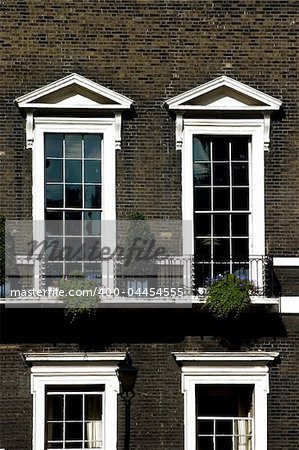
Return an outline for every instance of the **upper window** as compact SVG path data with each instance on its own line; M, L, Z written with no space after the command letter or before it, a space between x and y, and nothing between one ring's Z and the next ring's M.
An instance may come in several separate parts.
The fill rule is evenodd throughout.
M107 288L113 281L108 275L113 269L98 264L99 254L105 229L109 230L104 237L106 246L114 248L115 244L114 226L103 227L103 221L116 221L115 181L116 171L116 151L121 146L121 112L130 108L132 103L130 99L76 74L75 73L17 99L18 107L26 112L26 136L27 148L33 149L33 221L47 222L45 228L37 238L38 242L45 237L47 250L46 269L46 277L51 285L52 277L61 276L77 271L100 278ZM38 282L42 277L34 277Z
M195 275L197 287L204 286L207 279L221 274L232 273L252 279L260 288L264 283L265 230L264 217L264 151L269 150L270 134L270 113L280 108L280 101L228 77L223 76L171 99L166 102L167 107L176 112L176 148L182 150L182 217L185 230L183 241L184 253L195 255Z

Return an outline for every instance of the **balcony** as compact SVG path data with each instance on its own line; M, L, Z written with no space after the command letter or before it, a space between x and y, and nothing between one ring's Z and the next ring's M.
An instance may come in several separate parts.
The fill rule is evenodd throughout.
M260 256L250 257L248 261L235 262L207 263L192 255L180 256L160 256L154 260L129 267L124 259L118 256L99 261L93 261L93 272L86 273L86 277L94 280L96 285L100 288L102 297L101 306L118 305L174 305L191 306L195 303L204 303L207 284L210 280L212 271L214 277L228 273L234 273L237 277L247 279L254 283L254 292L251 297L252 303L263 304L278 304L279 294L276 290L272 259L267 256ZM16 275L1 283L1 297L5 297L8 302L43 302L57 304L63 303L59 298L59 293L56 286L59 279L52 269L51 262L33 256L29 257L16 256ZM77 268L81 267L80 261Z

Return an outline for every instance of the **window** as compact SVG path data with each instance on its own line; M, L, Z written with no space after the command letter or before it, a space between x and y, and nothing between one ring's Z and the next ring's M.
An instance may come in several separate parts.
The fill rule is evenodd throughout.
M26 113L26 147L34 152L32 157L33 183L32 192L34 231L34 240L42 243L46 237L47 258L46 267L46 277L51 284L51 279L77 271L100 278L106 287L113 287L113 278L108 275L113 273L112 261L108 261L105 266L99 263L102 244L113 249L115 245L116 193L116 152L121 146L121 112L131 108L132 100L100 85L77 74L72 74L16 99L17 106ZM39 288L45 277L38 272L44 264L38 265L40 246L36 253L35 288Z
M117 434L117 394L119 390L119 383L115 372L118 362L124 359L124 353L69 353L49 354L29 353L24 355L27 362L31 367L32 380L31 389L33 396L33 450L68 449L77 449L116 450Z
M196 287L204 287L207 278L227 273L249 277L255 282L258 289L264 286L265 229L264 212L264 152L269 150L270 140L270 112L280 109L281 101L226 76L222 76L181 94L165 102L166 107L176 113L176 149L182 151L182 195L183 247L184 255L195 255L195 279Z
M184 395L185 410L185 450L267 450L267 395L269 391L269 371L268 364L276 359L279 353L271 352L180 352L173 355L181 367L182 373L182 391Z

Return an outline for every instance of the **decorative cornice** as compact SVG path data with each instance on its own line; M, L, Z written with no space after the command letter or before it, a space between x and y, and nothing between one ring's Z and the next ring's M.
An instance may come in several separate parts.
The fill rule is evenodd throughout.
M275 360L279 356L279 352L270 352L259 351L255 352L174 352L172 353L175 358L177 362L183 365L205 365L216 366L239 365L266 365Z

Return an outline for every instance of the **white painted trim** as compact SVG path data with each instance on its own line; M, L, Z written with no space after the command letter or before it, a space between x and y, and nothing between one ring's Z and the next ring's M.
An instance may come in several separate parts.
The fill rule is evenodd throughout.
M269 377L267 364L279 355L275 352L214 352L174 352L173 355L181 366L182 375L182 391L184 395L184 425L185 429L184 444L184 450L196 450L196 398L195 394L197 385L218 384L231 384L242 385L246 384L254 386L254 400L253 404L254 412L254 446L253 450L267 450L267 395L269 391Z
M48 362L54 363L55 362L63 363L70 362L109 362L117 362L125 358L125 354L122 352L89 352L85 353L79 352L71 352L49 353L44 352L40 353L34 352L36 353L25 353L24 355L26 362L33 364Z
M290 314L299 314L299 296L282 296L281 299L280 307L280 311L281 313Z
M165 104L169 109L176 110L231 110L250 110L254 111L265 110L275 110L279 109L282 103L281 101L275 98L227 76L222 76L196 87L170 99L165 102ZM226 107L215 107L191 105L187 105L183 104L221 87L227 87L232 89L239 93L248 96L265 104L262 106L253 106L235 107L230 106Z
M101 109L129 109L134 101L116 92L90 80L80 75L74 73L65 77L17 98L15 101L19 108L58 108L63 109L63 105L57 105L49 103L31 103L44 96L53 93L73 84L81 87L87 89L87 90L111 100L113 102L117 102L114 105L104 104L97 106L91 107L92 109L101 107ZM80 104L71 107L67 107L67 109L80 108Z
M193 151L192 140L194 134L211 135L249 135L252 137L251 154L249 157L250 212L251 210L249 225L249 254L253 257L256 255L263 256L265 252L264 184L264 123L263 119L195 119L185 119L184 122L182 161L182 210L183 228L188 226L188 231L182 233L187 237L183 239L183 254L194 254L194 230L192 225L191 238L190 235L190 227L189 222L193 222Z
M273 264L274 266L283 267L299 267L299 257L274 257L273 260Z
M34 365L31 369L31 392L33 396L33 450L44 450L45 435L45 395L47 386L63 385L67 386L80 385L104 385L104 408L103 412L104 418L103 422L104 426L103 435L105 450L116 450L117 446L117 395L119 391L119 383L115 371L117 367L116 362L123 359L125 355L120 353L115 353L113 359L110 358L113 353L107 353L107 358L104 362L104 353L98 353L99 361L105 364L98 365L84 359L84 355L90 355L91 358L96 358L96 353L82 355L83 359L78 360L79 354L75 352L73 361L70 353L64 353L62 358L69 357L67 366L65 360L58 360L58 354L52 354L52 362L56 361L55 365L50 365L51 355L48 354L49 359L45 361L40 354L29 353L25 355L26 361L31 364L35 362L38 364L44 361L44 365ZM117 355L121 356L119 359Z

